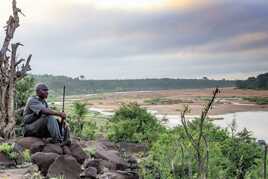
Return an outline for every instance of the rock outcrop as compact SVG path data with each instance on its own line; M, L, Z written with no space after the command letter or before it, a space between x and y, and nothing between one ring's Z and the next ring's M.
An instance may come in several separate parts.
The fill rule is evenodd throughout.
M71 145L67 146L68 145L52 144L42 139L31 137L25 137L17 140L15 144L17 150L21 152L25 149L29 149L31 153L31 159L33 164L37 165L39 170L44 177L57 177L64 176L65 179L74 179L78 178L93 179L138 179L139 177L137 173L137 162L134 157L125 155L127 151L131 150L133 146L137 147L132 151L144 151L146 147L133 144L115 144L111 142L103 140L99 141L83 141L73 140ZM4 165L7 167L15 166L17 164L5 156L4 154L0 153L0 166ZM81 144L86 149L92 150L89 155L82 149ZM122 153L123 150L125 153Z

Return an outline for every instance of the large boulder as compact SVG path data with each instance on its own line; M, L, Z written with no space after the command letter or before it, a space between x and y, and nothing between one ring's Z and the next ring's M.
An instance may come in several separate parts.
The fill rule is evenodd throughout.
M47 144L46 144L42 151L42 152L51 153L56 153L61 155L62 153L63 155L63 151L60 145L61 144L53 144L49 143Z
M103 163L101 159L97 159L91 160L92 159L88 159L84 162L83 167L86 168L93 167L97 169L97 172L98 174L102 172L104 167Z
M70 150L73 157L81 164L83 164L84 161L88 158L90 157L86 154L78 143L72 143L70 147Z
M17 143L24 147L25 149L29 149L30 150L33 144L37 143L45 145L44 141L42 139L34 137L24 137L19 139L15 142Z
M105 150L118 150L119 148L115 143L105 140L99 140L98 142L97 140L96 146L97 148L101 148Z
M75 158L69 155L62 155L59 157L50 165L47 176L50 177L54 177L63 176L64 178L65 179L79 179L80 177L81 170L80 165L76 160Z
M83 165L83 168L86 168L93 167L97 169L97 173L99 174L105 172L105 170L116 170L116 164L113 163L109 161L101 159L96 159L92 160L86 160Z
M123 150L130 153L138 153L140 152L145 153L148 149L148 147L144 144L132 143L120 142L118 145L121 151L122 150Z
M39 169L44 176L46 176L48 170L50 165L57 159L60 155L59 155L55 153L50 153L38 152L32 155L32 162L37 165Z
M37 152L41 152L43 149L45 145L44 142L37 141L39 142L34 142L36 143L32 144L30 148L31 154L33 154Z
M100 146L97 146L96 153L96 158L98 159L102 159L112 163L115 167L113 167L117 170L124 170L128 168L129 168L129 166L127 162L122 159L117 151L113 150L104 150L107 149Z
M72 153L69 147L68 146L64 146L62 147L63 151L63 154L71 155Z
M3 168L8 168L16 166L16 165L15 161L12 160L7 157L4 153L0 152L0 169Z
M80 176L81 178L85 178L96 179L97 177L97 169L93 167L90 167L86 168L82 174Z

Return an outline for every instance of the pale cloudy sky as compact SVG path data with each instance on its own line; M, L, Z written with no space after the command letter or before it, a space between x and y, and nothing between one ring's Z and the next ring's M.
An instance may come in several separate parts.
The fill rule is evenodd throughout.
M21 27L16 31L15 41L22 42L25 46L19 50L18 56L23 57L32 52L32 73L39 74L49 74L73 76L85 75L89 79L161 78L165 77L176 78L201 78L205 76L218 79L224 78L231 79L239 79L264 72L268 72L268 0L262 0L94 0L17 0L18 5L27 16L21 18ZM0 24L4 25L11 11L11 0L0 0ZM1 45L5 30L1 29L0 33Z

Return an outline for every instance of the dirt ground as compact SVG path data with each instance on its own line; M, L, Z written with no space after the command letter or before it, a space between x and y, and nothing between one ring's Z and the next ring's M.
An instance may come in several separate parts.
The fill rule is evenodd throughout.
M189 105L191 109L191 114L196 115L200 114L204 106L208 101L212 95L213 89L191 89L187 90L171 90L149 91L140 91L120 92L97 94L88 95L84 96L71 96L66 99L70 101L81 100L87 103L90 107L104 109L104 111L113 111L119 108L120 104L125 103L132 102L136 102L146 108L150 110L156 111L161 114L179 114L178 110L182 110L184 105ZM210 113L212 115L227 114L225 113L248 111L268 111L268 105L258 105L248 101L244 100L243 101L243 97L268 97L268 90L264 91L258 90L243 90L231 88L222 88L220 93L217 98L214 106ZM173 102L166 104L151 104L147 102L158 98L159 99L171 100Z
M28 169L23 168L25 169L11 169L1 170L0 168L0 179L23 179L24 175L27 170Z

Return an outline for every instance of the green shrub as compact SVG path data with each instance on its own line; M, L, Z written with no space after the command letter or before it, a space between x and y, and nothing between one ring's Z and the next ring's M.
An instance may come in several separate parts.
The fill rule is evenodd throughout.
M116 111L108 124L108 136L110 140L117 142L125 141L126 142L144 143L149 144L156 140L160 132L166 130L153 115L149 113L145 109L141 107L136 103L130 103L128 104L123 104L118 111Z
M15 107L17 111L16 114L16 125L19 126L22 122L23 108L26 104L27 100L30 96L34 94L34 90L33 90L35 83L35 81L33 77L31 76L27 76L22 79L16 82L16 88L15 103ZM21 127L17 128L16 129L16 135L21 136L22 134L21 130L19 130L20 128Z
M204 126L204 134L206 135L209 147L208 177L209 179L220 178L236 178L248 176L255 176L255 178L260 178L261 165L260 158L260 149L255 142L255 139L251 137L249 132L245 130L241 132L232 135L225 129L218 128L212 123L206 122ZM190 143L189 138L186 137L182 126L179 126L169 131L162 132L156 141L153 143L147 156L140 161L140 175L145 179L153 179L158 177L170 179L191 178L197 178L197 163L193 147ZM189 130L193 137L196 137L197 132L198 118L197 120L192 121ZM189 176L190 172L192 176Z
M193 103L193 101L185 99L185 100L180 99L176 99L160 98L154 98L145 100L144 101L145 104L154 105L169 105L173 104L188 103Z
M81 132L80 137L87 139L95 139L96 133L96 127L97 127L95 122L88 121L84 123L83 128Z
M72 133L77 136L86 139L94 139L96 135L97 126L95 122L94 122L90 119L88 119L89 117L87 116L88 114L88 110L86 104L86 103L79 102L75 102L72 107L72 115L69 117L68 121ZM85 118L87 117L87 119Z
M162 178L168 179L172 179L176 178L175 176L176 174L177 178L181 178L185 175L183 175L183 169L180 173L175 171L184 168L181 150L180 149L180 144L177 142L180 142L174 133L175 132L167 132L161 134L156 142L153 143L150 152L149 150L149 155L140 162L141 168L140 173L143 178L148 179L154 179L159 177Z
M0 152L2 152L6 154L10 153L14 150L13 149L12 145L7 143L4 143L0 145Z
M17 153L13 150L13 146L12 145L7 143L4 143L0 145L0 152L1 152L8 156L8 158L10 158L12 160L16 159L18 155L18 153Z
M23 160L26 162L31 162L31 154L29 149L25 149L27 150L24 150L22 154L23 154Z
M0 146L0 152L4 153L9 159L17 161L16 160L21 157L22 157L24 163L25 162L31 162L31 158L30 151L29 149L24 150L21 154L15 151L14 149L14 145L6 143L2 143Z
M268 97L244 97L243 99L248 101L253 102L259 105L264 105L268 104Z
M86 120L88 121L82 121L82 123L79 122L72 117L69 117L68 121L71 132L73 134L78 137L80 137L84 139L95 139L97 130L97 126L95 122L94 122L89 119Z

